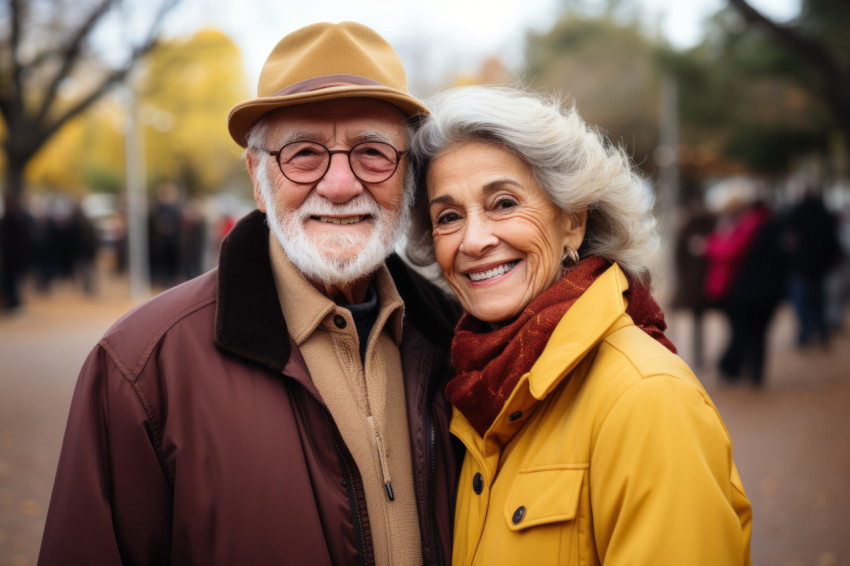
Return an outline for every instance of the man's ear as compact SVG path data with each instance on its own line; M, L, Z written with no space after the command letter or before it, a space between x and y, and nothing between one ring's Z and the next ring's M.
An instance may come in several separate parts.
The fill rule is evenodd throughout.
M252 150L248 150L246 153L246 163L249 175L253 185L253 196L258 209L262 212L267 213L265 200L261 192L257 176L257 168L264 166L265 160L257 156L256 152Z

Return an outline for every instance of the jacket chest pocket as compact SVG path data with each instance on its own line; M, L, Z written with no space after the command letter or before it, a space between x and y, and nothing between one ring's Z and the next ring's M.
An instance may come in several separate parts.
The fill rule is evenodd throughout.
M524 469L519 472L509 492L502 512L509 530L517 532L538 526L574 520L577 514L586 465L571 464L566 466L550 466Z
M587 519L579 516L582 488L587 465L570 464L522 469L513 479L502 505L494 508L493 522L487 527L477 550L475 564L489 566L515 564L533 564L537 566L558 566L578 564L580 556L586 554L580 547L579 533L583 530L578 523Z

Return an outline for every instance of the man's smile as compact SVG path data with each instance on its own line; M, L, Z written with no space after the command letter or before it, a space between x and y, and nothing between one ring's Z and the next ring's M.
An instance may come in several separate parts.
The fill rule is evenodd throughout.
M325 223L344 225L356 224L368 218L368 215L358 215L356 216L341 217L329 216L310 216L311 220L319 221Z

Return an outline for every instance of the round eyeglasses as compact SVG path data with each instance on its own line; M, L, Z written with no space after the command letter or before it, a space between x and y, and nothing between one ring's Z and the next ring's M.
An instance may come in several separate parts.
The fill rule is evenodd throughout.
M308 184L317 182L322 179L329 169L332 155L340 153L346 154L353 174L360 182L373 184L384 182L394 175L401 157L407 151L398 151L390 144L374 141L358 143L348 150L330 150L323 145L315 142L297 141L285 145L277 151L264 150L270 155L276 158L281 172L289 181L299 184Z

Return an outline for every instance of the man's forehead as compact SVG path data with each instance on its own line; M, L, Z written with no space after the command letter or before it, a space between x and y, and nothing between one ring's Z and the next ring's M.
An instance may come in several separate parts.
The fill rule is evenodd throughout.
M333 133L341 133L348 136L368 135L372 133L382 133L395 137L404 136L406 132L406 118L402 112L392 105L382 101L367 99L348 99L317 102L280 109L272 115L271 129L276 136L285 135L296 132L321 136Z

